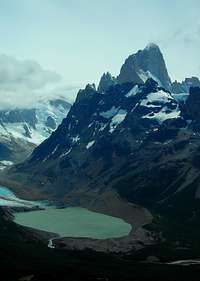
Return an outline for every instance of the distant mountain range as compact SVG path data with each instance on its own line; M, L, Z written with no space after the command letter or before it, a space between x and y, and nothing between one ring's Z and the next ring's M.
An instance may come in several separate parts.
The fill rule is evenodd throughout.
M23 160L29 156L33 149L48 137L55 130L62 120L66 115L70 108L71 104L64 98L52 98L39 101L37 104L33 104L32 108L0 110L0 169L12 164Z

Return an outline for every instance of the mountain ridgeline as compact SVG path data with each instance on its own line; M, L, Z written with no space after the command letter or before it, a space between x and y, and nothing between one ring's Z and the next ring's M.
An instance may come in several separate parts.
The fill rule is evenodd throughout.
M94 85L87 85L84 90L80 90L75 101L66 117L50 137L37 147L26 161L11 168L6 174L12 182L19 182L30 197L32 192L41 196L49 196L66 202L71 200L77 203L101 200L102 196L109 191L113 191L126 200L143 206L173 213L181 214L186 217L198 216L200 191L200 174L199 170L200 162L200 122L198 108L200 101L200 89L196 83L198 78L187 80L183 84L192 86L180 90L172 91L175 87L170 78L160 49L154 43L128 58L122 67L119 75L116 79L109 73L103 74L97 91ZM181 99L182 93L187 95L186 101ZM195 81L195 86L191 81Z

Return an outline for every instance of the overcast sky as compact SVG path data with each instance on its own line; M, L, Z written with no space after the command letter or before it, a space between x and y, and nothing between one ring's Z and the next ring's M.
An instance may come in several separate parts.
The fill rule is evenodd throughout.
M87 83L97 82L103 72L109 71L114 75L118 74L121 66L127 56L143 48L150 42L158 43L165 58L171 78L180 80L193 75L200 76L200 0L74 0L0 0L0 55L7 55L0 58L0 63L8 58L9 62L13 60L32 60L36 62L23 62L23 67L28 69L28 75L38 69L42 77L38 82L39 76L31 77L31 88L35 87L33 83L36 79L36 88L45 83L61 79L55 72L62 76L65 84L69 86L82 86ZM40 63L41 67L35 63ZM8 72L10 68L6 66ZM2 79L0 76L0 84Z

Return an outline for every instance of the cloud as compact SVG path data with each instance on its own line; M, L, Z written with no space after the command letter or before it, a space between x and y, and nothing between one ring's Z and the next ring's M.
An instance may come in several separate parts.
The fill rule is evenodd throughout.
M77 91L77 87L62 85L61 76L55 72L43 69L40 64L34 61L26 60L22 61L10 56L4 55L0 55L0 110L4 110L16 108L32 108L35 104L41 100L61 96L66 96L66 98L70 100L70 96L73 99L73 97Z
M27 61L29 60L21 61L16 59L16 58L5 55L0 55L0 90L7 90L28 89L39 89L45 86L49 83L54 83L60 81L62 77L55 72L43 69L37 62L33 61Z

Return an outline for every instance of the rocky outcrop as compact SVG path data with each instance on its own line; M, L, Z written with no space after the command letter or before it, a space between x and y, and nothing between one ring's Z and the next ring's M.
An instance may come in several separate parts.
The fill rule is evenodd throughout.
M171 84L171 88L170 89L173 94L179 94L188 93L190 92L190 88L193 87L200 87L200 82L199 78L195 77L190 77L192 78L186 78L184 81L180 82L176 81Z
M190 89L190 93L187 99L185 104L186 112L188 116L191 120L200 121L200 87L191 87Z
M144 50L140 50L135 54L128 57L122 67L120 73L118 77L118 82L121 83L129 82L140 83L144 83L148 78L152 78L158 82L162 86L166 89L170 89L171 81L169 76L167 70L163 56L158 46L151 43Z
M104 73L101 78L99 83L98 90L98 91L102 93L106 93L106 92L110 87L115 85L117 82L116 78L112 76L109 72L105 73Z

